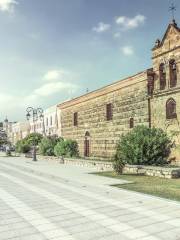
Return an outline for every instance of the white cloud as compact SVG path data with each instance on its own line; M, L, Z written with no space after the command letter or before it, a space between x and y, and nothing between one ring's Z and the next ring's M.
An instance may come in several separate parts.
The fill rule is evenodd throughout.
M123 48L121 49L124 55L129 56L134 54L134 50L132 46L123 46L125 47L121 47Z
M102 22L99 22L97 26L95 28L94 26L92 30L98 33L102 33L108 31L110 29L111 25L110 24L106 24Z
M68 94L73 92L77 89L77 85L74 84L69 80L73 77L68 72L63 69L58 69L60 70L55 69L57 70L51 70L46 73L43 78L43 80L49 81L47 83L43 83L39 88L35 89L30 97L33 99L38 97L39 96L44 96L42 97L50 96L54 94L56 94L62 91L66 91Z
M0 93L0 111L3 118L8 114L8 118L12 118L16 117L17 120L24 119L26 108L29 106L47 106L56 99L56 101L60 100L65 97L69 97L71 99L73 95L78 89L78 85L72 82L77 76L61 69L62 70L58 70L48 71L46 74L42 75L41 83L35 88L28 93L26 92L21 92L10 94L9 91ZM61 78L63 74L63 79ZM54 102L57 103L59 102Z
M67 91L69 93L71 91L73 91L77 89L77 86L71 83L65 82L53 82L51 83L47 83L36 89L34 91L33 95L44 96L44 97L49 96L50 96L59 92L63 91Z
M145 22L146 18L145 16L138 14L140 15L137 15L133 18L129 18L125 16L121 16L116 18L116 23L124 29L126 30L131 29L137 28L138 26L143 24Z
M0 11L7 12L12 12L14 10L14 6L18 4L19 3L15 0L0 0Z
M67 73L63 70L51 70L47 72L44 76L44 80L51 81L64 80L62 79L66 77L65 76Z

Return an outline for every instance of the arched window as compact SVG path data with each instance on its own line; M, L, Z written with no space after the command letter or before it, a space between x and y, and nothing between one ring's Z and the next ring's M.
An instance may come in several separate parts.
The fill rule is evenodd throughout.
M87 131L86 130L85 137L90 137L90 133Z
M171 59L173 60L170 60L169 64L170 78L170 86L171 88L176 86L177 84L177 68L175 60Z
M166 73L165 64L163 63L161 63L159 67L159 71L160 83L160 90L164 90L166 86Z
M168 119L172 119L177 117L176 110L176 101L172 98L171 98L167 100L166 105L166 118Z
M130 127L130 128L134 128L134 118L130 118L130 123L129 121Z

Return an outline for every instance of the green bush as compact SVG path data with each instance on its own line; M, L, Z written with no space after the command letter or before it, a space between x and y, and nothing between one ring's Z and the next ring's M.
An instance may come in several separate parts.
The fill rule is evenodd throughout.
M37 146L41 141L43 137L43 135L38 133L33 133L29 134L25 139L24 137L24 141L28 144L32 146L32 145L36 145Z
M122 136L118 144L115 156L114 168L118 173L118 168L126 164L143 165L163 165L168 163L168 158L171 152L172 143L166 133L161 129L153 128L149 128L145 126L137 126L130 132Z
M66 154L66 144L64 140L58 143L57 144L54 148L54 153L57 157L61 156L65 156Z
M30 151L31 147L29 144L27 144L25 140L21 140L17 142L15 147L16 151L16 152L21 153L26 153Z
M78 156L79 155L78 146L77 142L73 140L63 140L59 142L58 142L54 149L54 151L55 155L59 157L59 156L74 157Z
M53 137L44 137L41 141L39 145L39 150L42 155L47 156L52 156L56 155L54 153L54 148L59 141L61 141L61 138L57 138L56 136L51 136Z

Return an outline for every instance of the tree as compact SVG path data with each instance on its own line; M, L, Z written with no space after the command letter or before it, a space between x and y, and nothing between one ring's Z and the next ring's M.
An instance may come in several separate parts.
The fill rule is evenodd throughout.
M32 146L33 145L37 146L41 141L43 137L43 135L39 133L32 133L28 135L24 140L26 143Z

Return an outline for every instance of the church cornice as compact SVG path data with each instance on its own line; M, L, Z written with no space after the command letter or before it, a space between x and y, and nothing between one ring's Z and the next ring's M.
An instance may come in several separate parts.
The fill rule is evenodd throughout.
M180 92L180 86L174 88L158 91L153 93L153 97L159 98L157 97L165 96L173 94Z
M153 59L157 58L163 55L171 52L175 50L180 48L180 46L178 46L172 49L159 54L151 58Z
M78 97L62 103L58 104L58 106L60 109L64 109L78 104L81 103L97 98L102 96L119 90L120 89L126 88L132 85L142 82L147 81L148 76L147 75L148 70L145 70L145 71L138 73L134 75L118 81L109 85L103 87L94 91L87 93Z

